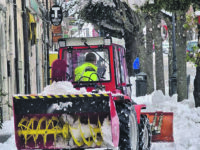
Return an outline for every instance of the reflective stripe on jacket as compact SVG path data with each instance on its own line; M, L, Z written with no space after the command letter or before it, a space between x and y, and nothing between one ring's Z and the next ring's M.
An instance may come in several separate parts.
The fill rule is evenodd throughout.
M78 80L82 77L81 81L96 81L98 80L97 73L97 68L94 64L87 62L86 62L80 66L78 66L75 70L75 81L80 81Z

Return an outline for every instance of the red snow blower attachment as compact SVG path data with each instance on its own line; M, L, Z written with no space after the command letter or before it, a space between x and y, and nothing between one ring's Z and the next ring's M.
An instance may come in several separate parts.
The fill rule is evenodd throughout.
M20 149L50 149L71 148L69 149L80 147L84 148L89 147L102 147L107 146L103 140L106 133L102 130L103 126L111 129L110 119L111 121L110 111L116 111L110 109L109 105L110 101L110 96L107 94L92 94L82 95L64 95L42 96L15 96L13 101L14 103L15 135L17 148ZM110 132L110 137L112 142L112 136Z

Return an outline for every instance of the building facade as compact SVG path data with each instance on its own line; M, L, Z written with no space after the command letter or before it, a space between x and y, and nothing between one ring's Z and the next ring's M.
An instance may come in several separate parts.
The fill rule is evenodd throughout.
M9 120L12 116L12 96L16 94L33 94L40 93L43 89L48 83L48 79L47 75L48 69L47 48L51 48L51 37L50 35L51 31L47 30L49 23L48 19L47 8L50 7L49 1L33 0L1 0L0 3L0 63L0 122L2 121Z
M12 96L14 92L15 94L15 83L12 81L15 81L15 56L14 45L15 47L14 38L14 25L12 19L13 21L13 6L12 1L1 0L0 3L0 34L1 32L0 41L0 93L0 121L11 119L10 118L12 114L12 106L11 108L12 100Z

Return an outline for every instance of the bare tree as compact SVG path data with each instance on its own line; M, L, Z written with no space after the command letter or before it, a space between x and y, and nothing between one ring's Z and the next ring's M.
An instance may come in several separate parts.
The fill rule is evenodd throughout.
M168 29L168 33L169 37L168 36L169 40L169 45L168 60L168 79L169 79L168 83L169 85L171 84L170 81L173 75L173 58L172 43L172 39L173 41L172 36L172 15L171 17L167 16L163 19L165 19ZM170 91L171 89L170 88L172 87L169 87L169 96L171 92Z
M161 28L161 12L158 12L153 19L154 32L153 33L154 37L155 51L155 62L156 68L155 66L156 70L156 90L161 90L165 95L165 90L164 75L163 58L162 45Z
M153 92L154 90L154 83L153 66L153 30L152 17L149 13L145 18L146 24L146 55L145 64L146 68L145 66L145 71L143 72L146 72L147 76L147 93L149 94Z
M184 27L183 26L186 20L186 16L185 18L186 13L183 11L179 11L177 14L177 21L176 26L177 24L176 33L176 43L177 41L176 47L177 65L177 85L178 101L181 101L187 98L187 82L186 65L186 31Z

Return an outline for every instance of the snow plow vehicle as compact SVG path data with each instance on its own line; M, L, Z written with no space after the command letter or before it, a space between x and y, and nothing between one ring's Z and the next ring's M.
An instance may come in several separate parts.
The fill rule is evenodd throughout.
M147 107L144 105L137 105L131 98L131 86L126 65L125 55L126 51L122 46L112 43L112 38L108 37L87 37L82 38L75 38L59 39L59 46L58 59L53 62L52 67L51 76L53 82L70 82L77 91L84 87L88 93L81 94L73 93L66 95L24 95L20 96L18 95L13 97L15 133L16 145L18 149L83 149L96 148L113 149L118 148L121 150L149 150L151 146L151 142L161 141L168 142L173 142L173 114L169 112L141 112ZM87 62L92 57L87 58L89 54L96 57L90 61L96 62L92 65Z

